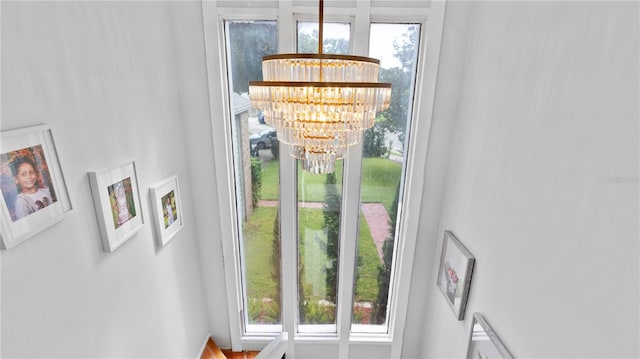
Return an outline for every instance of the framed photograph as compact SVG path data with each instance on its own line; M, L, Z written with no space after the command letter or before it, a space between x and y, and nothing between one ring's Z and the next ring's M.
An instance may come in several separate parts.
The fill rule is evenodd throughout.
M445 231L440 262L437 284L444 295L447 302L453 311L458 320L463 320L466 307L475 259L471 254L456 237L451 231Z
M151 187L150 192L153 210L153 214L156 224L156 237L159 246L163 247L170 241L183 226L183 213L181 207L181 200L177 176L175 175Z
M43 125L7 131L2 131L0 145L0 186L2 194L1 225L2 249L9 249L49 227L55 223L63 219L72 208L68 191L54 142L52 133L49 127Z
M136 174L135 163L131 162L111 169L98 172L90 172L89 176L97 218L101 234L103 249L107 252L112 252L119 247L135 234L143 225L143 219Z
M500 339L480 313L474 313L471 328L466 359L475 359L496 358L511 359L513 358Z

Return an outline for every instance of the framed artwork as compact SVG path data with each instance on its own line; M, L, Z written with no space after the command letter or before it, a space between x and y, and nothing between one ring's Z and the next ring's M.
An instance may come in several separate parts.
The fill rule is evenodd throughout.
M107 252L112 252L119 247L135 234L143 225L143 219L136 174L135 163L131 162L111 169L98 172L90 172L89 176L97 218L101 234L103 250Z
M163 247L170 241L183 226L183 213L181 207L181 200L177 176L175 175L151 187L150 192L153 210L153 215L155 219L156 227L156 237L159 246Z
M447 302L453 311L458 320L463 320L465 312L475 259L456 237L451 231L445 231L440 262L437 284L444 295Z
M31 127L6 131L2 131L0 145L0 186L2 194L1 207L1 225L2 249L9 249L56 223L63 218L73 209L53 138L51 129L44 125Z
M500 339L480 313L474 313L471 328L466 359L475 359L496 358L511 359L513 358Z

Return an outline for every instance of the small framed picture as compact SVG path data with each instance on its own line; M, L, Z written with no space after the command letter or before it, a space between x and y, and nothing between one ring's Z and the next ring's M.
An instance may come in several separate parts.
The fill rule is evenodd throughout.
M183 226L183 213L181 207L181 200L177 176L175 175L151 187L150 192L152 202L153 214L156 224L156 237L159 246L164 247L170 241Z
M98 172L90 172L89 176L97 218L101 234L103 250L107 252L112 252L119 247L135 234L143 225L143 219L136 174L135 163L131 162L111 169Z
M72 209L70 198L54 142L52 133L49 127L43 125L2 132L0 144L0 186L2 194L1 207L1 226L2 248L9 249L58 222Z
M437 284L444 295L447 302L453 311L458 320L463 320L465 312L470 286L475 259L456 237L451 231L445 231L440 262Z
M510 359L513 358L500 339L493 330L488 323L480 313L474 313L471 328L466 359L473 359L496 358Z

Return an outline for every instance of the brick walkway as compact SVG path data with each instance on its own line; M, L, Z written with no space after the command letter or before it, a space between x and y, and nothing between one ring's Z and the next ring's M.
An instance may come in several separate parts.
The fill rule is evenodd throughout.
M383 245L385 240L389 235L390 228L389 223L390 219L384 207L381 203L361 203L361 209L368 225L380 259L383 260ZM323 202L300 202L298 207L321 209L323 208ZM260 200L257 206L270 207L277 207L277 201L266 201Z
M380 203L361 203L361 209L364 215L368 225L380 259L383 260L383 246L385 239L389 236L390 226L389 224L390 218L387 213L385 207Z

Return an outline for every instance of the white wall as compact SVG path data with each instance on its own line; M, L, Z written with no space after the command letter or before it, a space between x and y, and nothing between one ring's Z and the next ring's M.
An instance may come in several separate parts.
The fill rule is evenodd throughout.
M639 138L638 3L552 2L537 3L507 2L452 3L447 11L440 65L463 58L464 63L461 74L444 65L445 71L439 75L434 123L452 122L451 146L440 225L436 234L425 226L425 238L417 250L416 262L414 288L412 304L421 317L409 324L407 345L421 345L421 349L406 348L407 357L464 357L473 312L482 312L515 357L639 357L639 247L638 168ZM435 285L442 232L451 229L477 258L465 321L457 321ZM441 214L425 210L423 214L425 223ZM427 173L427 183L441 174ZM453 46L446 41L464 42L464 47ZM448 145L438 144L432 151L440 151Z
M425 180L424 203L403 357L464 357L472 311L482 311L516 357L638 356L639 251L638 244L638 3L620 5L568 2L538 4L450 2L447 6L436 101ZM195 357L208 332L224 347L230 343L211 134L223 119L209 113L200 3L196 2L116 2L15 3L2 1L2 95L1 130L44 123L52 126L74 207L72 214L64 221L8 251L1 251L1 355L7 357ZM132 160L136 160L146 225L140 232L112 254L103 254L86 172L108 168ZM478 259L466 321L456 321L434 284L443 229L452 229ZM155 248L147 187L175 173L180 176L187 224L167 248Z
M207 182L191 180L190 150L194 147L184 122L209 123L202 36L202 19L200 3L99 2L27 2L17 3L2 1L2 130L46 123L52 127L74 208L68 218L12 249L1 252L2 332L2 357L196 357L209 332L207 310L198 261L198 236L205 224L197 223L201 189ZM136 161L145 224L140 232L110 255L102 251L87 172L111 168L132 160ZM176 173L181 181L185 227L166 248L157 248L154 240L148 187Z
M182 123L186 139L186 154L189 167L189 186L194 189L194 217L198 241L198 257L202 271L202 284L205 291L210 334L221 348L231 348L229 317L223 260L222 239L228 234L222 233L220 223L222 217L217 190L218 177L229 177L228 172L216 173L216 157L227 155L214 152L214 133L220 133L227 119L223 114L222 108L224 99L221 93L222 73L216 72L210 76L215 79L212 83L208 83L207 61L215 63L211 68L222 68L218 65L219 57L206 59L205 46L205 32L214 39L217 35L217 28L205 28L203 21L203 4L216 5L212 0L203 3L199 1L190 1L173 2L172 10L173 14L182 13L188 17L178 17L174 23L175 43L188 45L188 51L176 51L178 65L183 75L180 84L179 95L182 106L181 110L185 119ZM209 101L213 97L217 101ZM210 91L214 93L210 98Z

